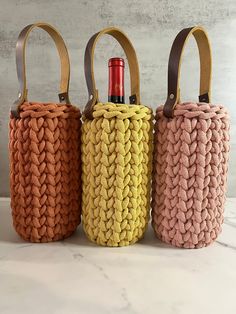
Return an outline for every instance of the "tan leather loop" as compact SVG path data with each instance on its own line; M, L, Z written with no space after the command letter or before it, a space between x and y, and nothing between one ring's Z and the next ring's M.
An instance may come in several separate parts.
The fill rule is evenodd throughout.
M16 100L11 108L11 113L16 117L18 116L19 106L27 100L27 85L26 80L25 57L25 50L28 37L30 33L33 29L37 27L41 28L47 32L51 36L55 43L60 57L61 67L61 74L60 91L59 98L60 102L66 103L70 103L68 94L70 74L70 65L68 52L65 43L63 39L56 29L50 25L46 23L35 23L27 26L23 29L19 35L16 46L16 58L17 74L20 88L19 91L18 99Z
M89 100L85 108L84 113L88 119L92 119L93 107L98 101L98 91L96 87L94 75L94 53L96 44L100 37L106 34L112 36L119 42L125 53L128 61L130 71L131 93L130 99L130 103L135 104L133 103L140 104L140 90L139 73L139 69L138 62L134 47L130 41L124 33L120 30L116 28L113 27L102 30L91 37L86 47L85 55L84 60L84 68L89 97Z
M180 73L181 61L184 48L190 36L193 35L197 43L199 52L200 60L200 84L199 101L209 103L211 94L211 78L212 64L211 49L208 37L206 31L201 27L194 27L190 28L186 28L179 32L174 41L171 50L169 58L168 71L168 93L166 102L163 109L164 115L167 117L172 117L174 108L176 104L180 102L180 91L179 87Z

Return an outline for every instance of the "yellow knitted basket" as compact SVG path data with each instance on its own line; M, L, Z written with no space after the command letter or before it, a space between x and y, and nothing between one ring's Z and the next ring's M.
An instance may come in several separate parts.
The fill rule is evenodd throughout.
M83 115L82 140L82 179L83 183L82 202L82 217L84 230L90 240L104 246L124 246L134 243L143 237L149 219L152 152L152 110L142 105L136 105L140 102L139 95L139 76L137 58L133 47L127 38L120 30L113 28L108 28L94 35L90 40L87 46L85 56L85 71L89 94L91 99L87 105ZM129 63L131 78L131 92L135 91L129 99L137 104L127 104L101 103L97 101L98 92L95 87L93 71L93 59L94 47L97 40L102 34L110 34L120 42L126 53L129 62L131 57L133 66Z

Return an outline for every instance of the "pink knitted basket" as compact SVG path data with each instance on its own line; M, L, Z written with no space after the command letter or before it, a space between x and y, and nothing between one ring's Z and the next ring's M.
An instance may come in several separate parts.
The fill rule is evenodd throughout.
M208 245L216 239L222 228L226 185L226 180L229 145L229 119L226 109L221 105L213 105L209 103L211 72L211 57L209 41L204 30L199 27L182 30L176 37L171 50L169 62L168 85L168 97L165 105L157 108L154 142L154 172L153 179L152 224L158 238L177 247L192 248L200 248ZM201 65L200 103L179 103L179 73L182 51L186 41L192 33L198 43Z

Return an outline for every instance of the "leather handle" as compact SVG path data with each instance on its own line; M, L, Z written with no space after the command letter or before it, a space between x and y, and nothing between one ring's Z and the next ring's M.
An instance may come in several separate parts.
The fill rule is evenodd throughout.
M61 67L61 77L60 88L59 101L62 103L70 103L68 92L69 88L70 72L70 65L68 52L65 43L63 39L56 29L50 25L46 23L37 23L28 25L23 29L19 35L16 46L16 63L17 73L19 85L19 92L18 99L16 100L11 108L11 112L15 118L19 116L19 106L27 100L27 85L26 81L25 56L25 52L27 40L30 33L34 28L38 27L44 30L51 36L54 41L58 51L60 59Z
M211 49L208 37L206 31L201 27L195 26L197 27L187 28L179 32L174 41L172 46L169 58L168 71L168 92L167 99L164 106L163 111L164 115L169 118L173 116L173 110L180 101L180 91L179 87L180 73L181 61L184 48L190 36L193 35L196 41L197 42L200 60L200 82L199 101L209 103L211 95L211 82L212 62Z
M86 106L84 111L84 115L89 119L93 118L92 114L94 105L98 102L98 91L96 87L94 75L94 53L96 44L100 37L106 34L110 35L116 39L119 43L123 49L126 55L128 61L130 73L131 93L130 100L130 104L140 104L140 92L139 69L138 62L135 50L131 42L123 32L117 28L111 27L112 28L107 28L93 35L88 42L86 47L84 59L84 68L87 86L89 96L89 100Z

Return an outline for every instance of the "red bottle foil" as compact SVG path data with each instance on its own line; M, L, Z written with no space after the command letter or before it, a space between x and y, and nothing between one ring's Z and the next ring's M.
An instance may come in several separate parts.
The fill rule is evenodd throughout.
M124 60L125 59L116 57L114 58L109 59L108 65L109 67L109 81L108 96L124 96L124 69L125 63L124 65Z

